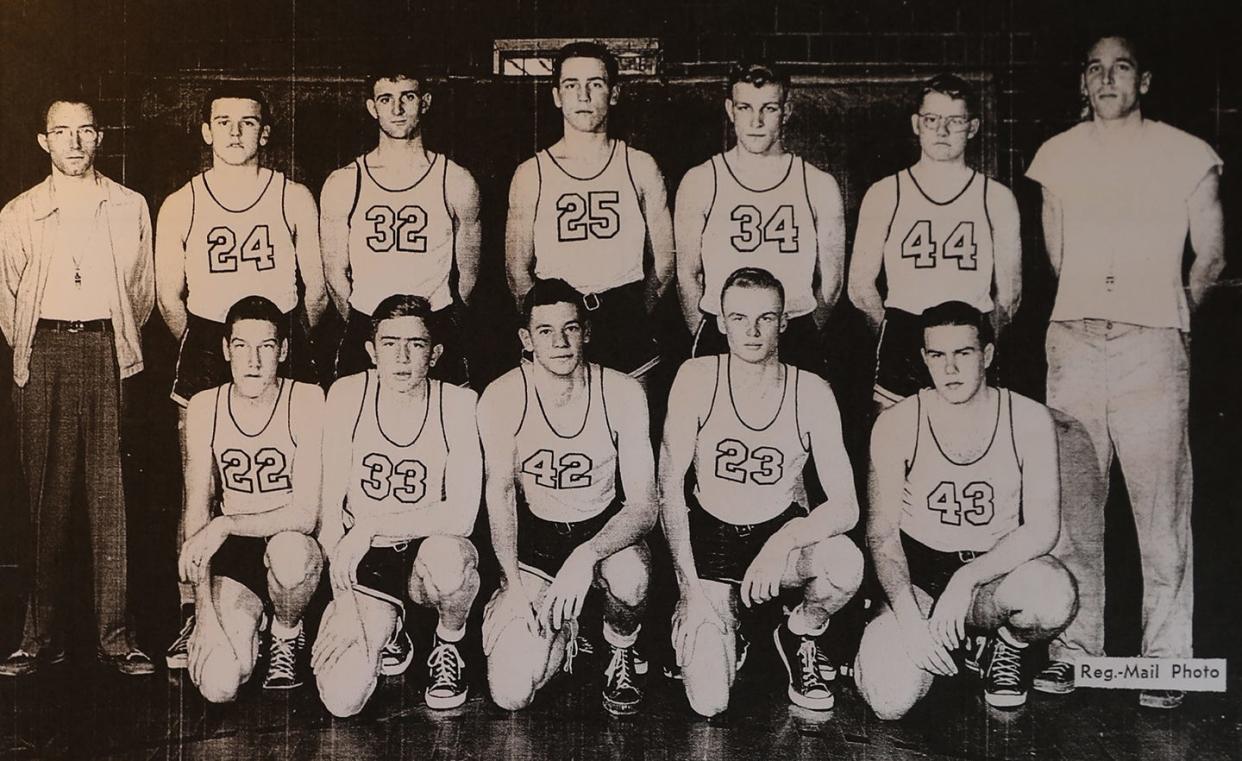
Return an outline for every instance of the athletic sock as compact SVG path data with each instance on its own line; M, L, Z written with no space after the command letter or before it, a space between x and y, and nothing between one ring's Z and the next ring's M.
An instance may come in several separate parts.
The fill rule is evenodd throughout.
M271 633L273 637L286 640L295 638L302 630L302 622L300 618L294 626L285 626L280 621L273 618L271 625Z
M463 638L465 633L465 626L462 626L460 629L454 630L447 629L442 622L437 624L435 633L441 642L454 643L460 642Z
M997 636L1004 640L1008 644L1015 648L1022 649L1027 647L1029 643L1023 642L1017 639L1014 635L1006 626L1003 625L996 630Z
M805 605L800 603L790 614L787 619L787 626L792 634L802 637L816 638L823 634L826 630L830 622L830 618L826 617L822 625L812 628L806 619Z
M196 603L196 595L193 585L180 582L178 582L179 601L182 607L187 605L192 606Z
M606 642L613 647L618 648L626 648L633 647L637 640L641 629L641 625L637 626L630 634L622 634L616 631L609 622L605 621L603 625L603 636Z

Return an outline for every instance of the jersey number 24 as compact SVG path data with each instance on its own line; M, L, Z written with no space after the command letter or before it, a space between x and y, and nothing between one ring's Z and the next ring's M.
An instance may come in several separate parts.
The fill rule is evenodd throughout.
M945 239L938 244L932 234L932 226L930 220L918 220L911 227L902 242L900 255L904 259L914 259L914 265L918 270L936 267L938 254L941 258L956 260L958 269L973 271L977 269L977 245L974 240L974 221L961 221Z
M270 231L268 225L262 224L253 227L238 249L237 234L230 227L220 226L212 228L207 235L209 271L213 273L226 273L237 272L239 268L239 261L253 261L258 271L270 270L276 266L274 260L274 248L270 241Z

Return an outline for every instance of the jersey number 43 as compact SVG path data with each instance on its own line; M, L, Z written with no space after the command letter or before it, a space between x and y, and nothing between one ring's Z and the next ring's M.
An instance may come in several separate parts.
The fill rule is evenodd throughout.
M938 254L943 259L956 261L958 270L977 270L977 245L974 240L974 221L961 221L948 236L939 243L934 238L930 220L918 220L911 227L901 244L901 258L906 259L913 259L915 268L924 269L936 267Z
M938 513L942 523L957 526L961 526L963 516L970 525L981 526L990 523L995 514L994 497L994 490L991 484L985 481L977 481L969 483L960 490L960 498L955 482L943 481L928 495L927 504L929 509Z

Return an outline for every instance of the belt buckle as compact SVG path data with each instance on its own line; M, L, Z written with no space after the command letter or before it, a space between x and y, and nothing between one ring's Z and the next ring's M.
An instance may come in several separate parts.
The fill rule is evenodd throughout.
M65 328L66 332L73 333L78 333L82 332L86 329L85 322L78 320L71 321L68 321Z
M597 294L592 292L584 295L583 298L583 303L588 311L595 311L600 307L601 302Z
M969 550L959 550L957 553L960 561L963 563L967 563L971 562L978 557L979 553Z
M753 531L754 525L752 524L743 524L736 527L736 532L739 538L748 538Z

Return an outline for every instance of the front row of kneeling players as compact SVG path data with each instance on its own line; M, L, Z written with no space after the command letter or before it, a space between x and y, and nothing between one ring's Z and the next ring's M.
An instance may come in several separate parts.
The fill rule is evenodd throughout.
M558 280L538 280L525 299L521 340L533 358L494 382L482 395L427 378L443 350L429 330L430 305L419 296L391 296L376 307L368 347L376 369L340 379L324 401L318 388L276 376L287 345L280 310L261 296L244 298L229 311L223 348L234 380L192 398L187 418L187 539L179 562L182 579L197 589L197 623L189 644L189 675L209 701L230 701L255 668L265 625L271 637L265 688L291 688L301 684L307 639L300 622L327 559L332 595L308 658L322 701L338 717L362 711L382 674L400 673L413 660L404 619L409 602L437 610L438 621L428 657L427 704L450 709L466 701L469 679L460 643L479 588L478 555L470 540L484 484L501 584L485 608L482 636L491 698L504 709L521 709L563 668L570 671L581 640L576 622L591 588L601 591L607 659L602 703L611 714L631 714L640 706L645 663L635 649L652 574L646 536L660 514L672 553L680 596L672 622L673 647L691 707L706 717L724 711L748 644L741 633L744 611L789 593L801 598L771 636L787 672L790 702L809 709L831 709L833 667L818 646L819 636L862 583L864 557L845 533L857 522L858 505L834 396L822 378L778 361L779 336L786 323L782 285L764 269L741 269L722 287L722 326L730 352L684 363L671 389L656 490L645 393L633 379L583 359L591 329L573 288ZM969 305L950 302L925 312L923 356L935 384L880 415L872 439L870 546L887 600L865 631L855 666L859 691L881 718L901 716L927 692L935 676L957 673L956 655L982 673L987 702L1004 707L1025 702L1021 657L1028 643L1054 636L1072 616L1077 603L1072 575L1048 554L1060 527L1056 442L1047 408L984 381L992 350L988 320ZM827 496L810 508L801 475L809 456ZM209 516L217 492L221 515Z

